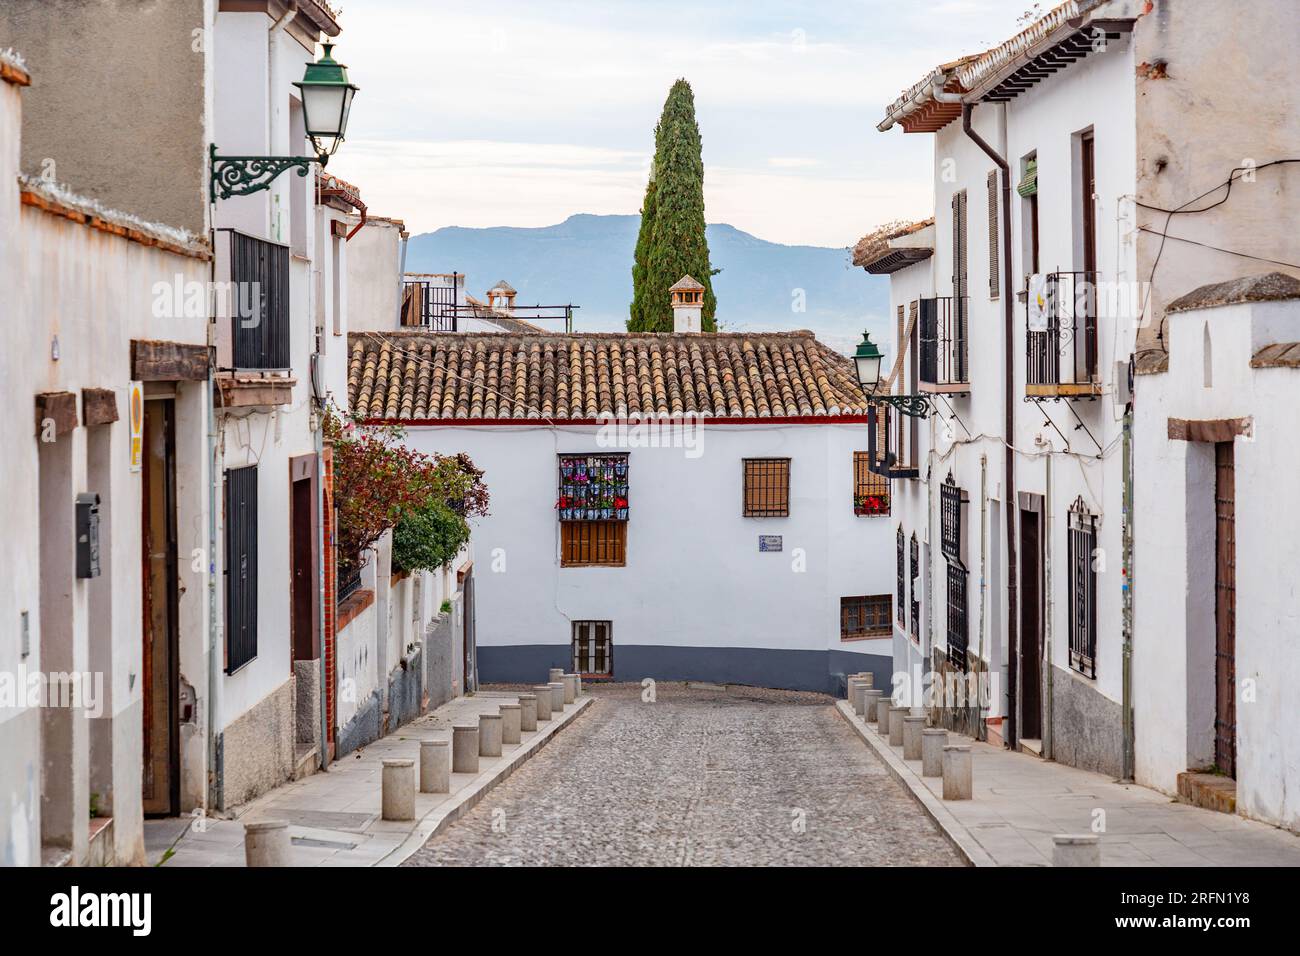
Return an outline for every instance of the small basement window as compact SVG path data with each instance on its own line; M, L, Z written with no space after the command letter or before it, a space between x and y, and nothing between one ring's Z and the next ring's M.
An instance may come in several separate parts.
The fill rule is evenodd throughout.
M612 676L612 621L572 621L573 670L584 676Z
M892 596L888 594L880 595L841 597L841 640L845 641L869 638L890 636L892 632L891 618L892 608Z
M785 517L789 515L789 487L791 458L755 458L743 460L743 517Z

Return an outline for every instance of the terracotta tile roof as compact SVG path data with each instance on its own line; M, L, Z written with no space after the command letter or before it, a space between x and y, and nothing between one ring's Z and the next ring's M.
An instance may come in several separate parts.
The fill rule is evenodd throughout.
M1254 354L1250 363L1251 368L1300 368L1300 343L1294 342L1270 344L1260 349Z
M693 413L718 418L808 418L866 414L866 405L850 360L817 341L811 332L688 334L666 333L531 333L437 333L413 332L351 333L348 385L351 408L367 418L397 420L531 419L590 420L609 415Z

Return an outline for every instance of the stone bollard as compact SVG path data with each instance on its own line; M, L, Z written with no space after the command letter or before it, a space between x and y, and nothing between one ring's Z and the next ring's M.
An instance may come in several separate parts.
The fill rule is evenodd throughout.
M536 699L536 714L538 722L545 722L551 720L552 702L553 698L551 686L547 685L540 685L533 688Z
M549 686L552 694L551 709L553 714L562 714L565 707L565 685L563 681L558 680L550 683Z
M889 734L890 722L890 714L893 704L892 699L882 695L877 704L877 732L879 736L887 739Z
M576 696L580 697L584 695L585 691L583 690L581 673L575 675Z
M449 740L423 740L420 744L419 790L423 793L448 793L450 788L450 767Z
M858 676L865 684L868 689L874 689L874 672L861 672Z
M948 745L943 748L942 768L943 800L965 800L972 799L972 759L970 745Z
M520 708L520 727L522 732L536 732L538 720L538 697L534 694L521 694L518 699Z
M891 706L889 721L889 735L888 740L891 747L895 746L901 747L903 743L904 719L908 714L908 707Z
M503 732L503 716L500 712L493 714L479 714L479 755L483 757L498 757L502 756Z
M521 742L522 719L522 711L519 703L502 703L500 707L502 722L502 743L508 745L517 745Z
M414 759L383 759L382 764L381 792L382 812L382 819L390 821L409 821L414 819L415 797L415 784Z
M941 728L927 728L922 731L921 751L922 769L922 777L942 776L943 752L947 744L947 731Z
M864 704L864 720L868 722L873 722L878 721L877 706L882 697L882 691L873 689L868 689L863 692Z
M563 680L564 671L563 668L551 668L549 671L548 682L555 682Z
M291 841L287 821L263 821L245 824L245 851L246 867L283 867L292 865Z
M479 727L475 725L453 725L452 750L452 771L456 773L477 773L479 769Z
M1052 866L1057 867L1100 867L1100 837L1094 834L1082 835L1059 834L1053 836L1053 851Z
M910 715L903 718L903 759L908 760L920 760L922 756L922 734L926 717Z
M865 695L869 689L863 681L859 680L853 685L852 704L856 715L861 716L865 716L865 712L866 702Z
M577 695L577 674L566 674L561 678L564 685L564 702L566 705L575 702Z
M857 692L860 685L860 680L856 677L849 677L847 681L846 690L846 700L853 709L855 714L861 714L857 704Z

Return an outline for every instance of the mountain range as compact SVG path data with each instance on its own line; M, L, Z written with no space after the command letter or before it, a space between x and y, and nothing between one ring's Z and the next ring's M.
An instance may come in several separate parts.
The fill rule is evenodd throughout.
M467 291L479 297L498 280L505 279L518 291L518 305L577 304L574 326L577 331L623 331L631 298L631 266L640 216L576 214L559 224L537 228L507 227L474 228L451 226L410 238L405 269L409 272L457 272L467 275ZM707 225L708 240L718 302L717 319L721 331L768 331L810 329L826 344L846 354L856 346L865 327L879 343L887 341L888 280L851 266L848 249L787 245L765 241L725 223Z

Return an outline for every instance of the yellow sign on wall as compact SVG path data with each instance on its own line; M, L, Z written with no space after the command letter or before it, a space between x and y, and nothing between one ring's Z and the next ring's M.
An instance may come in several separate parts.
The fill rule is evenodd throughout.
M129 439L130 465L130 472L141 472L143 452L143 425L144 407L143 384L138 381L131 381L128 386L128 402L130 435Z

